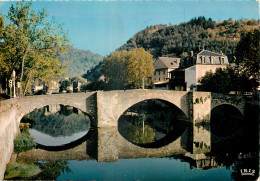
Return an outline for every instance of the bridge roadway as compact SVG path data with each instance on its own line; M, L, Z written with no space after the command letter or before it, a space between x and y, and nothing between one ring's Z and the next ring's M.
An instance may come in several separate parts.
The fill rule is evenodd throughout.
M149 99L158 99L166 101L174 105L184 112L190 122L196 123L201 122L206 122L210 121L210 116L211 110L220 105L227 104L234 106L244 115L245 102L242 96L235 96L219 94L215 94L208 92L189 92L181 91L159 90L129 90L125 91L122 90L118 91L102 91L82 93L62 94L51 95L31 96L0 101L0 180L3 179L5 168L10 159L13 149L13 141L19 130L19 123L23 116L36 109L48 105L59 104L72 106L81 110L89 115L91 119L91 125L94 127L104 128L109 127L117 127L119 118L128 108L137 103Z

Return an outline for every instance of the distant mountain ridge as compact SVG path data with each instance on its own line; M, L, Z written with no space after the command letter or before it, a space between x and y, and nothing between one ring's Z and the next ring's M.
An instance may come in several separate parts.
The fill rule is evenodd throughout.
M99 62L103 60L103 56L99 55L100 54L95 54L88 50L81 50L70 47L68 50L67 54L59 56L59 60L63 63L68 62L68 67L66 67L67 76L70 77L74 77L80 75L80 76L84 74L88 71L94 67L99 64Z

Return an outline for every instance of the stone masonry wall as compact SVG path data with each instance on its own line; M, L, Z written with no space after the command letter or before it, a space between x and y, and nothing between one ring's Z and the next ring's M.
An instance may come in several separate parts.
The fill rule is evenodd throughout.
M13 141L16 135L18 134L19 130L19 123L16 118L18 118L16 116L18 108L18 104L16 100L14 99L9 99L11 100L0 101L0 180L3 180L6 167L6 166L10 159L14 148Z

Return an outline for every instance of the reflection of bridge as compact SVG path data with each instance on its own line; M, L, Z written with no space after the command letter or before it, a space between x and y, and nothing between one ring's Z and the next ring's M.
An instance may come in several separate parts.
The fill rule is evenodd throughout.
M43 107L47 105L59 104L72 106L86 112L92 119L92 126L104 128L107 127L117 127L119 117L130 107L135 104L144 100L151 99L157 99L164 100L175 105L177 107L184 112L190 122L198 122L209 121L211 110L219 105L228 104L235 106L243 115L245 102L243 98L239 96L234 96L218 94L214 94L207 92L189 92L177 91L155 90L128 90L126 91L112 91L104 92L102 91L85 93L69 94L48 95L27 97L7 100L0 102L0 171L0 179L2 179L6 164L9 160L13 149L13 140L19 129L19 123L22 117L35 109ZM196 136L194 138L196 141Z
M204 155L209 152L211 146L209 141L207 147L204 146L198 149L194 146L193 139L194 134L200 135L200 137L204 137L205 131L209 134L203 127L199 130L192 128L196 125L191 124L183 133L180 137L170 144L160 148L143 148L135 145L131 143L126 140L120 135L115 127L107 128L99 128L91 130L88 134L90 135L86 141L85 140L76 147L67 149L65 146L62 151L58 147L59 152L52 147L51 150L56 150L54 151L49 151L42 149L34 149L26 152L20 153L16 160L24 162L46 161L67 160L96 160L100 162L113 162L119 159L141 158L160 157L169 157L176 156L189 162L191 165L201 169L205 169L214 167L218 167L220 163L216 163L213 157ZM50 149L46 147L45 149Z

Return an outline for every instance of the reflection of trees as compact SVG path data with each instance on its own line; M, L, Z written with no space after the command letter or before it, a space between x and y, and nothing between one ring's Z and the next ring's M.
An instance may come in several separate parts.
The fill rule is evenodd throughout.
M141 116L139 117L135 117L135 119L133 121L128 123L126 129L127 129L127 133L126 138L127 136L128 140L134 143L141 144L149 143L153 142L155 137L155 133L151 126L146 124L147 125L143 125L143 117Z
M33 178L31 179L34 180L56 180L61 174L62 173L67 172L67 173L71 172L71 170L68 166L68 162L66 161L45 161L43 162L37 162L36 165L39 166L42 171L40 174Z
M146 144L142 146L149 146L156 147L162 144L158 143L161 142L165 145L173 141L179 137L184 130L186 126L184 122L186 118L183 112L176 107L169 103L165 101L159 100L148 100L138 103L131 107L119 118L118 123L119 131L122 136L128 140L133 143L140 144ZM157 143L152 145L147 143Z
M71 108L71 109L64 106L61 106L61 112L58 113L60 114L54 114L46 115L45 112L45 108L42 108L32 112L28 115L35 121L35 123L32 128L37 130L41 132L55 137L60 136L70 136L75 133L88 130L89 128L90 122L89 117L85 114L84 113L80 114L75 113L75 109Z
M61 106L61 108L59 112L60 115L63 115L68 116L72 114L73 112L73 108L70 108L69 110L69 108L65 106Z
M20 132L17 137L14 140L14 152L17 153L24 152L32 149L35 148L36 144L35 144L33 139L30 135L29 130L28 132L28 128L25 127L25 128L21 130L21 134Z

